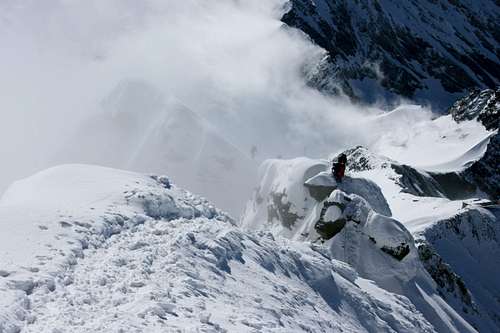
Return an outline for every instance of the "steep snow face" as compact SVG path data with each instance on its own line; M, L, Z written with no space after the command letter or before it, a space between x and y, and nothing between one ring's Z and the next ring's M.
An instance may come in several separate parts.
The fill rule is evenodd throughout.
M50 333L69 330L76 332L124 332L132 330L152 332L175 330L231 331L333 332L432 332L453 330L431 324L407 297L391 293L361 276L349 265L332 259L324 248L306 243L277 239L268 233L249 233L235 227L230 218L206 201L172 185L167 177L150 177L128 172L86 165L68 165L50 169L15 184L10 188L0 202L0 226L3 231L0 238L0 333L31 332ZM431 298L435 297L424 288L420 291ZM473 330L464 324L458 330Z
M245 228L270 230L274 234L298 240L315 241L323 231L317 229L319 225L331 226L330 231L334 237L324 243L333 257L351 265L359 276L373 281L386 290L408 297L438 331L475 331L472 327L451 307L438 295L435 284L421 263L412 235L401 223L383 214L390 215L390 210L378 186L365 179L347 177L344 182L338 184L324 171L328 165L326 161L302 159L289 160L291 161L275 160L265 162L261 170L262 181L253 199L248 205L241 223ZM362 196L370 193L365 200Z
M393 100L401 96L429 101L444 112L457 97L472 88L483 87L495 88L500 82L499 34L500 10L498 3L493 0L472 1L468 0L453 1L443 0L410 1L390 0L375 1L315 0L291 0L289 10L281 20L291 26L301 30L328 52L328 56L310 78L313 85L330 92L341 90L355 98L374 103L379 98Z
M386 114L374 117L371 121L375 129L383 134L377 140L369 145L370 150L421 170L426 170L441 186L441 192L451 199L462 199L470 197L484 197L484 194L476 193L478 189L493 198L497 198L500 194L498 175L498 170L500 163L498 148L498 136L500 105L498 101L498 92L491 90L473 92L468 96L456 102L447 115L432 119L425 117L420 107L400 107ZM377 160L372 153L366 153L366 158ZM390 129L384 133L383 128Z
M472 325L482 332L496 332L500 326L500 284L497 277L500 273L500 226L498 222L500 217L500 208L493 206L489 208L478 205L469 205L446 217L424 218L411 221L407 223L408 228L412 229L417 239L420 255L427 269L437 283L446 300L453 305Z
M92 163L142 172L159 173L166 173L175 178L179 185L208 197L219 206L236 216L243 210L244 202L241 198L249 197L256 179L257 167L254 161L220 136L216 129L196 113L174 99L163 95L153 87L141 81L128 80L119 84L103 102L102 112L81 126L74 139L69 141L59 154L63 163L71 162Z
M381 188L395 217L403 222L416 238L420 257L426 268L438 285L440 292L451 306L472 324L481 331L494 332L498 330L498 302L492 301L498 293L496 282L488 283L487 278L499 274L493 270L499 267L496 254L500 249L500 245L497 240L498 230L498 205L475 199L480 193L467 188L476 182L467 183L470 167L459 173L430 173L403 165L382 156L374 154L363 148L347 150L349 171L358 177L366 177L376 182ZM485 154L481 159L471 165L490 165L489 158L495 154ZM467 200L451 200L457 193L466 194ZM495 149L493 138L488 149ZM479 271L482 276L486 276L485 280L477 277ZM481 208L482 204L492 208ZM416 178L411 175L421 175ZM407 184L413 185L408 188Z
M419 106L401 106L390 112L376 116L371 119L374 129L381 135L367 146L371 151L388 157L402 163L428 170L432 170L455 171L461 169L468 162L478 160L484 154L485 144L491 135L491 131L486 130L480 123L474 120L465 121L458 124L451 115L436 117L430 114L429 111ZM456 163L451 164L452 160Z

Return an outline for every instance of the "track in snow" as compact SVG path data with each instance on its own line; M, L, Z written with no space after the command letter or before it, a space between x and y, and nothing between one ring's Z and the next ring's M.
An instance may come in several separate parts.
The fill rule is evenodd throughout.
M179 220L164 222L152 220L109 238L102 248L87 250L84 257L64 275L57 278L55 290L39 289L31 296L32 315L22 332L52 333L67 332L224 332L228 331L249 332L275 331L284 332L362 332L374 327L376 331L409 331L418 327L424 331L433 331L405 297L393 296L372 286L374 293L386 293L386 300L376 300L351 282L334 273L332 262L321 249L315 249L305 244L292 244L275 240L270 234L247 235L226 223L203 218L195 220Z

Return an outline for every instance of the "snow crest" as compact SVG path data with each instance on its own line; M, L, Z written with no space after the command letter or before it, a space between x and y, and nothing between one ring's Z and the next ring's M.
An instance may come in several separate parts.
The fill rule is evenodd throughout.
M434 332L434 328L405 296L393 294L360 276L348 264L334 260L322 246L277 238L268 232L248 232L235 226L232 219L205 200L175 186L165 177L152 177L106 168L84 165L68 165L47 170L15 184L0 201L0 222L3 230L0 257L0 333L23 332L162 332L173 330L227 332L330 332L334 331L355 332Z

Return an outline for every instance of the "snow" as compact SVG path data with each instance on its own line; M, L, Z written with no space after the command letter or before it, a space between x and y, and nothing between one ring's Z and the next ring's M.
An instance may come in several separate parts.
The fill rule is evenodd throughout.
M437 331L448 332L475 332L474 328L463 319L459 313L440 297L436 289L436 285L421 263L412 234L402 222L381 213L395 211L394 215L403 214L405 206L411 206L411 201L396 208L392 205L396 200L389 201L390 209L382 194L387 192L386 186L393 190L394 196L404 195L392 176L383 173L392 171L391 168L376 169L349 175L340 183L336 183L328 172L328 164L321 160L294 159L289 161L277 160L266 161L261 168L261 182L241 222L242 226L250 230L263 230L270 231L275 235L308 242L313 242L319 237L314 228L317 221L331 222L343 218L347 220L346 224L340 232L324 244L332 257L347 264L349 269L343 271L349 281L356 283L356 277L372 281L383 291L407 297L415 306L432 324ZM400 261L382 249L397 249L400 245L408 248L408 254ZM379 179L382 190L371 181L361 177L379 174ZM278 194L281 200L284 205L275 205L274 197ZM384 160L368 160L368 163L384 165ZM315 189L329 193L326 197L313 193ZM322 214L322 209L334 202L338 204L329 206ZM418 214L427 214L420 210ZM408 194L407 199L414 198ZM314 170L316 175L310 176Z
M495 216L494 210L489 210L471 203L467 206L459 209L448 216L423 219L417 222L421 227L415 231L416 237L430 245L432 249L462 280L462 284L472 296L472 305L468 304L469 310L462 315L477 327L479 331L494 332L498 330L498 315L497 300L500 293L500 285L497 278L500 267L499 253L500 249L499 243L500 227L498 223L498 208ZM460 302L448 297L448 303ZM459 304L454 308L459 308L464 305Z
M181 186L209 198L215 203L235 216L241 213L244 206L244 200L240 200L240 196L249 196L256 181L257 165L249 156L223 137L222 133L197 112L189 108L176 98L162 93L158 88L140 80L126 80L119 83L103 101L102 112L91 117L78 128L60 150L56 162L61 163L75 162L96 164L146 173L168 173Z
M165 177L152 177L129 172L88 165L66 165L47 170L14 184L0 201L0 226L4 232L0 233L0 332L151 332L179 331L248 332L333 332L435 332L434 328L406 296L394 294L357 274L348 264L333 259L323 246L277 238L268 232L248 232L235 226L232 220L205 200L175 186Z
M449 172L460 171L469 166L474 162L480 159L485 154L491 139L496 133L492 133L487 137L458 157L452 160L447 162L440 165L433 165L424 167L427 171L442 172Z
M443 116L433 119L427 116L425 110L419 106L402 106L389 113L378 116L373 119L374 125L383 135L369 147L372 151L403 163L427 170L439 169L440 164L447 167L442 170L453 168L459 169L463 166L459 162L468 162L472 159L476 159L484 154L485 143L492 134L488 131L476 120L466 121L456 124L451 115ZM464 152L469 152L464 158ZM454 161L458 163L448 164ZM393 125L397 123L397 128Z
M29 307L29 301L26 297L36 288L45 287L50 290L54 288L55 280L63 271L76 264L77 259L82 257L85 249L99 246L104 240L117 233L143 223L149 218L163 218L168 219L201 216L230 220L225 214L217 210L204 199L195 197L184 191L176 188L168 189L164 178L154 178L128 172L99 167L83 165L68 165L49 169L16 183L7 190L0 202L0 259L2 275L0 282L0 289L5 296L0 298L1 307L7 309L7 322L12 320L11 316L14 312L18 318L25 319L25 306Z
M337 182L330 172L325 171L318 174L305 181L304 185L308 186L312 186L331 187L337 187Z

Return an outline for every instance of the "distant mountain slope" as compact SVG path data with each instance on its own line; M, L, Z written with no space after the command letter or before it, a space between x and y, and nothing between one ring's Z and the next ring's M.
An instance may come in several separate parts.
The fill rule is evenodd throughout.
M74 162L96 164L117 168L122 168L140 172L165 173L173 177L179 185L209 198L219 206L234 215L239 214L245 205L239 197L249 197L255 181L257 169L256 162L228 141L205 119L173 98L169 98L160 93L154 86L139 80L125 80L116 86L102 103L102 112L88 119L65 145L59 155L58 163L67 163Z
M495 88L500 82L500 4L494 0L425 0L421 1L399 0L361 0L357 1L339 0L290 0L290 10L281 19L288 25L302 30L317 44L328 52L328 57L310 77L311 84L329 92L337 92L341 89L350 96L371 103L380 96L390 100L401 96L418 100L427 100L444 111L456 98L473 88Z

